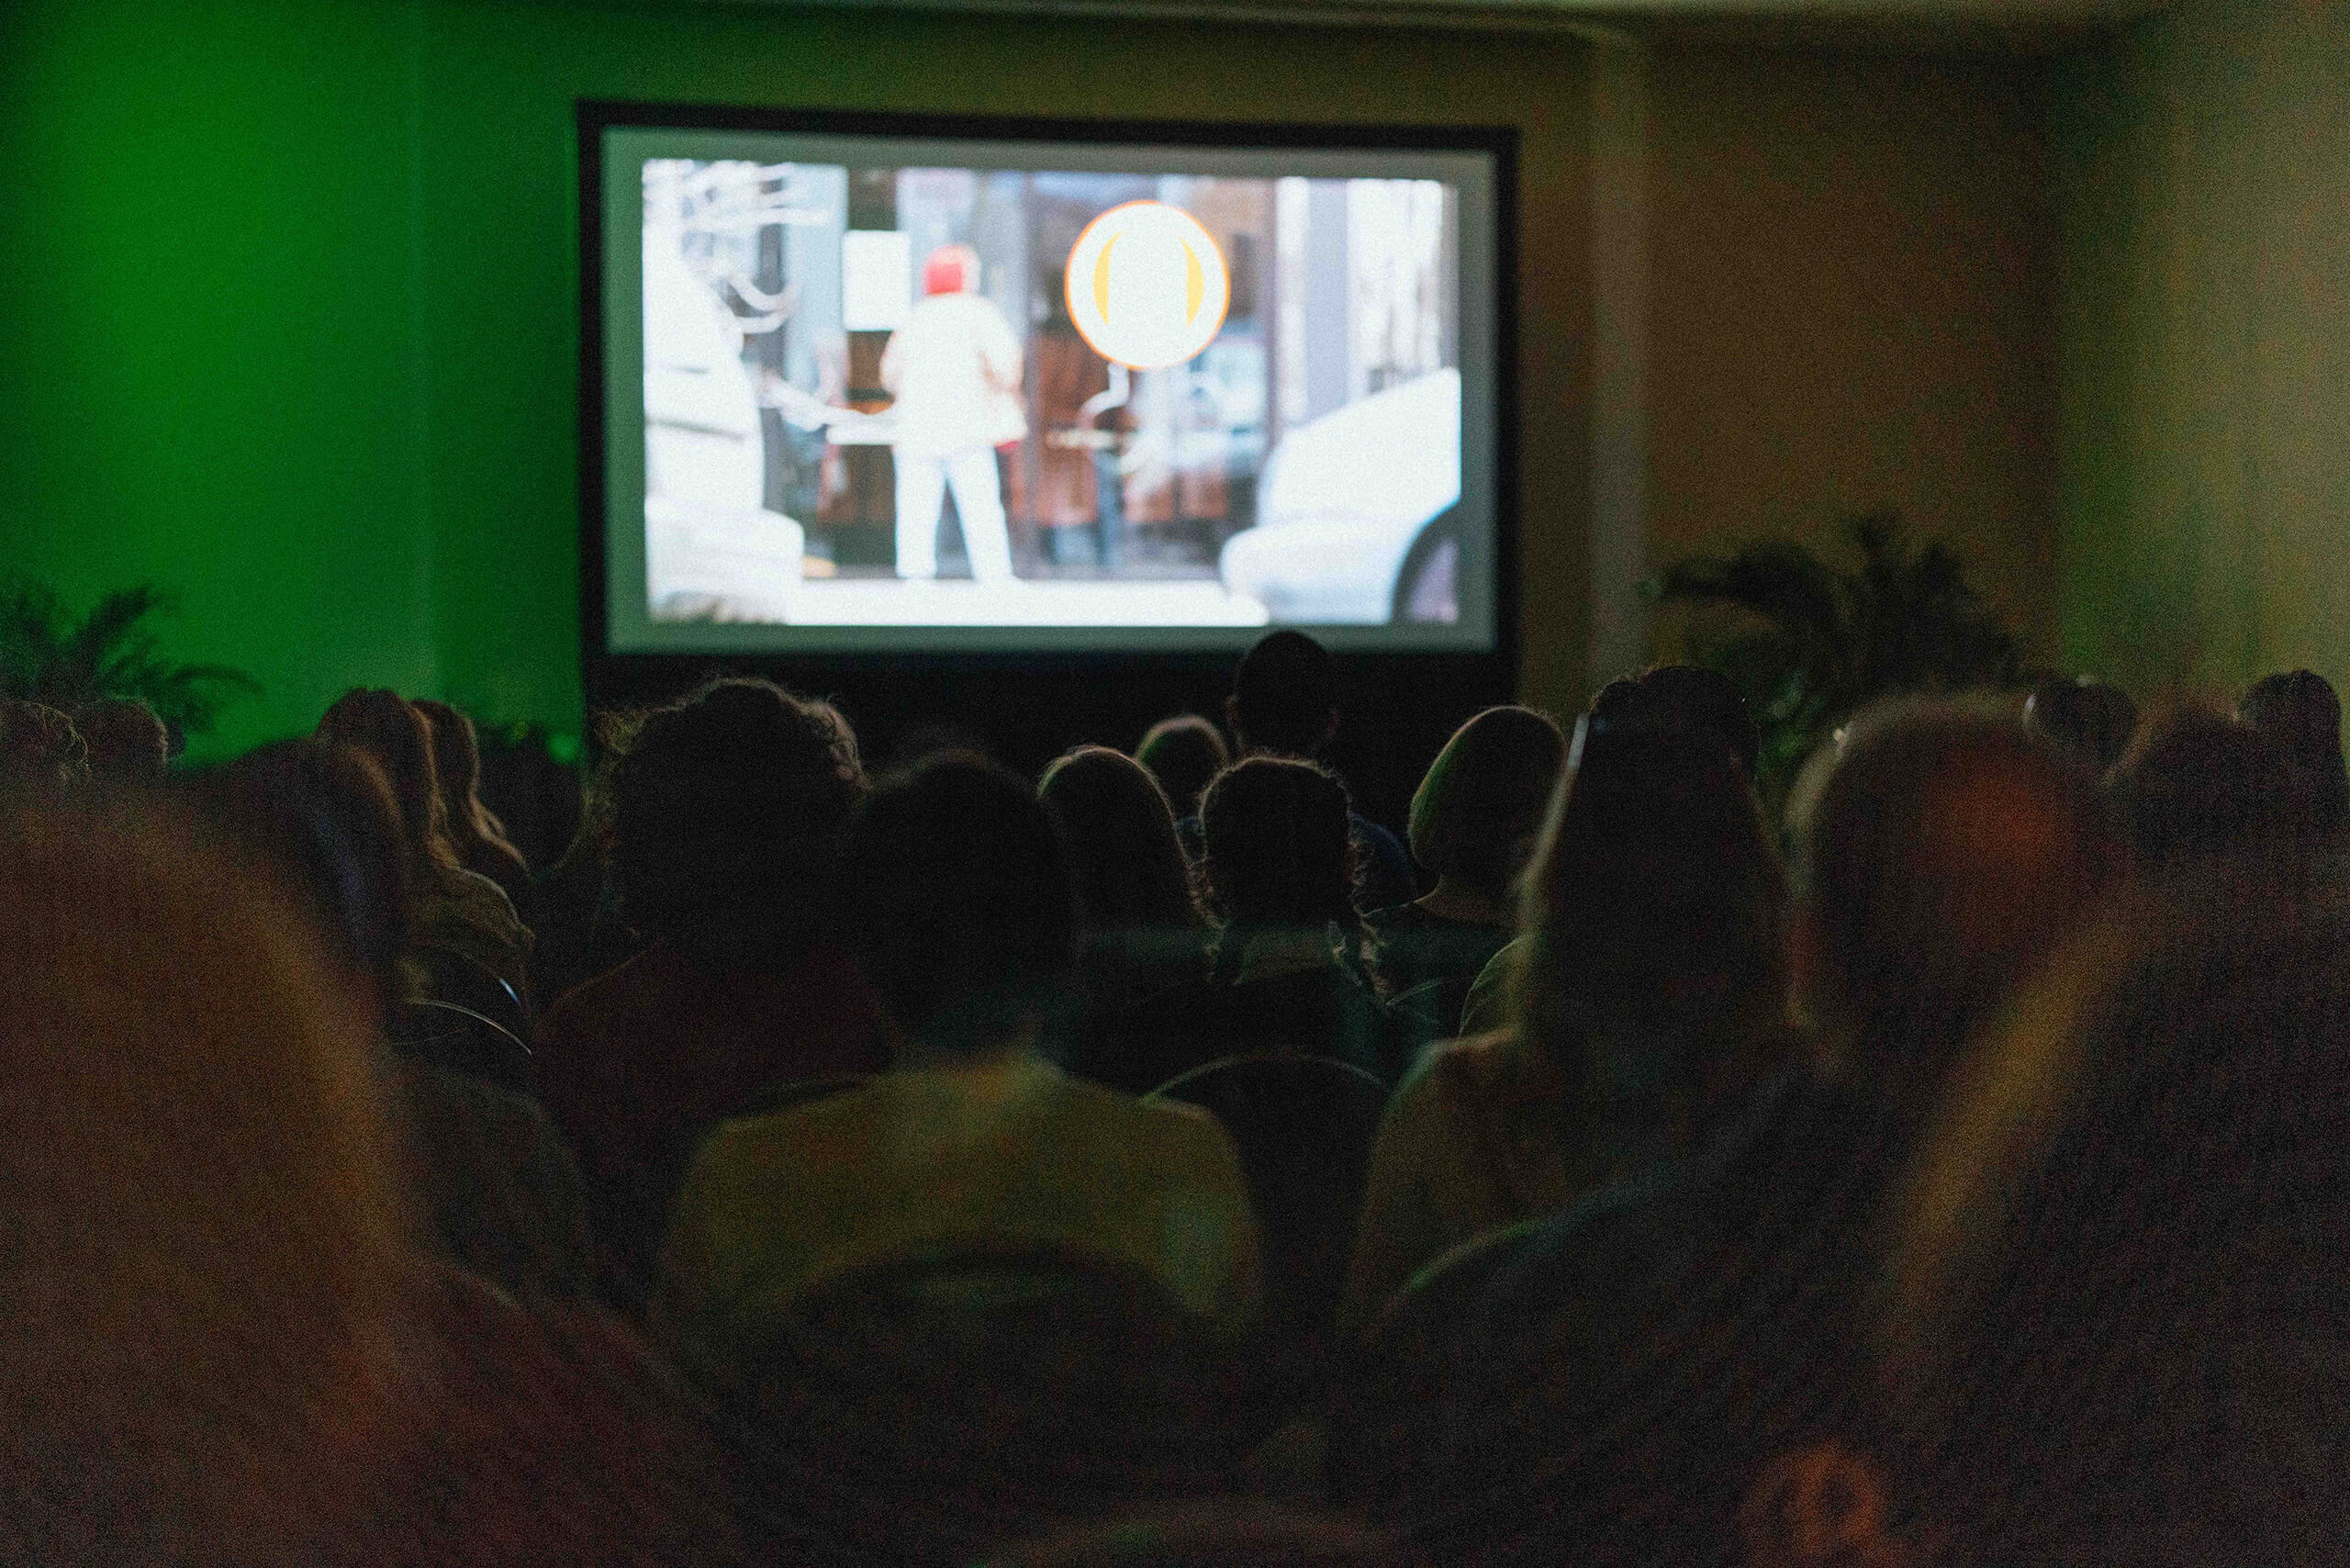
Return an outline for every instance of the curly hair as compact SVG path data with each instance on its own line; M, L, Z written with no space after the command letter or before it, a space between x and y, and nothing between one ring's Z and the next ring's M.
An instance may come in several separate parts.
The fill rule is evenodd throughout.
M86 744L67 714L39 703L0 697L0 783L11 780L48 785L74 783L88 775Z
M1213 780L1202 800L1203 867L1210 905L1230 927L1317 929L1334 922L1348 932L1360 929L1353 901L1356 868L1348 791L1337 776L1311 762L1260 755L1235 764Z
M163 778L170 759L170 734L164 722L146 701L134 698L98 701L75 710L71 719L86 742L89 766L93 775L132 780L154 781Z
M797 963L823 925L829 868L843 829L867 786L853 732L836 709L763 680L726 678L643 717L627 735L610 772L614 861L624 910L632 924L722 967L751 969Z

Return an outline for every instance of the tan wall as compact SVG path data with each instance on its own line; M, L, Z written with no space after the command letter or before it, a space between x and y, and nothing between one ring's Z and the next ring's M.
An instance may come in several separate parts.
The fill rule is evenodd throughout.
M2079 60L2064 81L2057 122L2065 258L2064 626L2066 658L2157 700L2168 692L2224 700L2268 670L2311 666L2339 685L2350 678L2350 8L2333 0L2227 0L2189 6L2137 26L2115 48Z
M2053 652L2056 283L2040 62L2029 58L1945 60L1668 50L1651 56L1649 89L1648 558L1658 564L1765 537L1792 537L1841 553L1838 521L1848 512L1890 506L1904 515L1915 537L1950 540L1980 587L2042 657ZM1656 653L1673 653L1678 635L1670 613L1651 626Z

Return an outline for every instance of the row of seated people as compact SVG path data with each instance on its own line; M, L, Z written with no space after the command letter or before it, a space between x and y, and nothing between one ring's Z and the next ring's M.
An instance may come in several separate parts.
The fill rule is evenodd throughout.
M1349 1504L1446 1560L1911 1561L1953 1539L1988 1560L2120 1561L2123 1544L2187 1540L2197 1561L2339 1527L2294 1485L2333 1437L2304 1361L2327 1327L2312 1271L2338 1226L2341 921L2324 872L2339 819L2334 767L2299 767L2274 739L2278 725L2191 719L2144 735L2101 789L2048 742L2062 701L2036 697L2028 723L1958 709L1893 711L1856 720L1796 791L1791 895L1748 776L1743 737L1672 673L1610 689L1531 827L1487 844L1524 864L1523 936L1494 962L1508 979L1501 1030L1427 1051L1372 1045L1351 1070L1403 1082L1380 1127L1366 1197L1305 1205L1352 1261L1342 1312L1372 1348L1338 1380L1327 1479ZM869 789L845 724L822 707L749 683L722 686L647 720L611 778L613 854L624 906L655 943L599 988L574 991L542 1020L532 1061L588 1170L606 1286L653 1290L648 1331L716 1406L756 1428L752 1473L716 1522L638 1457L646 1519L576 1504L583 1542L683 1523L722 1553L745 1522L769 1551L954 1554L1082 1499L1225 1482L1234 1433L1218 1352L1262 1327L1279 1222L1245 1107L1201 1116L1133 1100L1039 1058L1063 1043L1079 1069L1220 979L1225 994L1292 974L1330 971L1396 1012L1361 959L1360 926L1248 920L1225 809L1257 831L1250 868L1344 866L1358 836L1329 776L1299 762L1256 760L1215 776L1197 814L1209 898L1227 918L1203 960L1225 971L1166 986L1071 958L1117 926L1088 890L1082 811L1032 790L976 758L944 758ZM381 763L319 745L265 753L212 787L252 862L280 859L323 918L344 1055L411 991L422 929L495 936L482 895L419 874ZM297 926L205 847L118 805L105 822L25 812L9 885L42 896L18 959L45 969L29 1025L67 1025L100 1000L57 943L155 947L166 972L208 918ZM565 1155L529 1102L408 1055L392 1100L443 1135L397 1185L461 1261L520 1290L576 1287L585 1234ZM708 1110L681 1114L697 1071L759 1072L722 1018L697 1052L694 1014L714 986L799 1001L760 1047L791 1048L834 1026L862 1062L771 1061L765 1083L815 1076L838 1092L726 1123L752 1096L712 1083ZM906 1355L910 1302L934 1356L941 1282L957 1319L1026 1322L1018 1372L1041 1402ZM2233 1294L2273 1305L2232 1343L2254 1363L2190 1416L2150 1419L2213 1351ZM2126 1440L2158 1441L2169 1488L2119 1521L2076 1495L2085 1479L2110 1490ZM563 1393L615 1429L660 1400L627 1375ZM1482 776L1477 734L1537 717L1484 715L1454 741L1422 797ZM523 1466L490 1462L458 1527L495 1531ZM304 1092L352 1095L350 1062L277 1064ZM190 1044L275 994L195 998ZM644 1116L627 1160L599 1168L596 1121ZM436 1274L426 1318L497 1315ZM516 1410L476 1390L482 1417L434 1450L442 1462ZM78 892L68 846L116 879L61 922ZM799 862L778 861L773 823L817 818ZM1133 766L1079 754L1041 793ZM691 1470L690 1419L646 1450ZM600 1061L602 1094L566 1100L565 1072ZM57 1228L103 1253L108 1228L85 1212ZM942 1274L926 1246L991 1238ZM1343 1055L1363 1037L1321 1034L1295 1055ZM198 1230L221 1223L197 1193L174 1215ZM2051 1277L2048 1256L2079 1255L2090 1280ZM291 1141L285 1162L312 1159L325 1132Z

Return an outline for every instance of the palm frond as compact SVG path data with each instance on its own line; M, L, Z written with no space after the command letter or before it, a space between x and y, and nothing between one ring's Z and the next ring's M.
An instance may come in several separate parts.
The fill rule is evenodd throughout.
M1848 608L1844 585L1812 552L1799 545L1772 543L1749 547L1729 557L1696 557L1676 564L1651 578L1643 589L1651 599L1729 606L1759 617L1794 636L1831 642L1846 624Z
M1891 694L2013 683L2021 669L2020 645L1968 586L1960 558L1939 540L1910 552L1898 516L1880 511L1848 521L1843 530L1859 559L1856 569L1841 570L1803 545L1780 541L1751 545L1729 557L1696 556L1671 566L1644 582L1641 592L1652 602L1682 602L1719 613L1693 620L1684 632L1684 655L1728 675L1742 689L1762 735L1765 787L1775 793L1835 725L1868 701Z
M219 664L174 662L163 656L152 620L175 609L173 598L145 584L108 593L77 622L48 584L21 577L0 588L0 693L69 710L105 699L137 699L147 702L170 727L182 733L205 733L237 696L258 693L261 686L243 670Z
M140 623L155 613L173 608L170 600L151 588L143 585L108 593L102 597L68 637L62 653L71 663L95 671L102 666L109 651L140 637Z
M20 578L0 591L0 693L29 700L37 676L52 662L68 632L68 618L56 594L44 583Z

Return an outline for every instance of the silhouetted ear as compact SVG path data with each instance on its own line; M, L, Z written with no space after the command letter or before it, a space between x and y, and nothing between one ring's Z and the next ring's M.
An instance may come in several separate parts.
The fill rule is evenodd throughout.
M1239 722L1239 710L1237 695L1228 695L1225 700L1224 709L1226 727L1234 741L1237 754L1245 754L1248 747Z
M1329 711L1323 729L1319 752L1326 752L1339 729L1340 716L1338 709L1334 705Z

